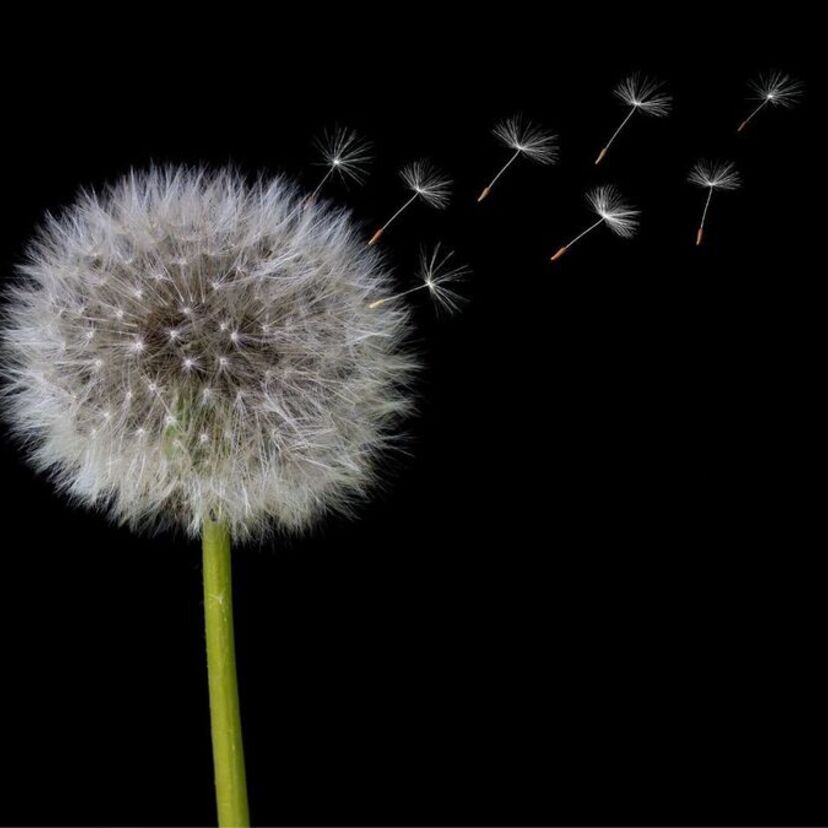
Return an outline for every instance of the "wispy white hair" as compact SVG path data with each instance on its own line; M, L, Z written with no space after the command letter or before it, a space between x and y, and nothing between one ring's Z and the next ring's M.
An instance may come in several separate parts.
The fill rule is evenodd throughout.
M449 204L451 189L451 180L431 164L428 160L423 159L409 164L401 169L400 175L408 188L422 198L425 202L438 209L443 209Z
M741 177L732 162L720 162L701 160L693 166L688 176L688 181L701 187L724 190L735 190L741 186Z
M400 308L368 309L370 299L387 290L388 276L377 253L363 245L348 214L319 203L304 203L292 185L284 180L250 182L232 170L154 169L128 175L100 194L84 193L60 216L46 218L10 291L3 328L6 414L36 467L50 472L59 489L133 527L179 526L196 535L207 516L226 522L237 539L272 529L303 530L326 511L345 509L375 482L378 455L395 437L397 418L408 406L404 382L415 366L403 343L408 321Z
M640 73L634 73L623 80L614 90L615 96L627 105L635 108L644 113L659 117L670 114L672 104L672 96L665 91L663 82L645 76Z
M349 179L358 184L364 183L372 157L372 146L370 142L364 139L354 130L340 127L330 130L326 130L321 137L316 139L315 144L320 154L322 165L328 168L330 172L337 173L344 181Z
M612 184L595 188L587 193L586 197L594 212L602 218L607 226L618 235L624 238L631 238L638 229L640 211L632 207Z
M803 93L803 84L785 73L775 71L762 74L756 79L748 82L754 99L761 100L771 104L786 107L793 106L801 97Z
M524 119L520 114L506 119L498 123L492 131L496 138L511 149L538 163L546 165L556 163L559 153L557 135L534 124Z

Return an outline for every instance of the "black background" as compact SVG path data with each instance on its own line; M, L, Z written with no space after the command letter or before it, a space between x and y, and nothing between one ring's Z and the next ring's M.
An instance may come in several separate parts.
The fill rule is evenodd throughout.
M825 823L824 530L815 526L825 474L817 405L824 379L820 184L825 160L814 134L821 96L808 41L814 22L786 7L776 18L728 20L694 5L666 20L635 11L564 20L554 7L512 7L448 24L446 9L317 10L315 22L253 17L238 25L193 26L160 17L139 30L134 20L87 39L51 20L52 40L25 26L8 38L2 266L7 280L41 214L69 202L80 186L97 186L149 161L237 165L249 174L287 172L314 186L312 137L335 122L355 127L376 141L378 158L364 189L326 188L326 195L350 204L367 237L404 196L395 170L424 154L455 177L455 199L443 214L418 204L381 243L404 286L421 242L443 241L474 269L462 315L438 320L422 294L412 297L425 365L409 456L395 459L387 487L352 520L331 519L311 535L237 549L234 560L238 653L252 815L255 824ZM214 821L198 545L178 537L138 537L62 500L24 464L18 447L3 439L2 716L0 820L8 824L208 824ZM474 197L507 157L488 132L495 121L518 111L560 132L561 161L553 168L517 163L480 206ZM676 100L672 117L632 119L599 169L593 159L625 112L610 95L614 84L637 68L667 80ZM584 192L612 182L642 210L641 232L629 242L599 229L553 265L547 257L590 222ZM765 111L738 137L735 128L748 111L746 80L775 67L806 81L808 94L796 109ZM704 194L684 179L700 156L734 160L745 179L742 190L714 197L703 247L693 246Z

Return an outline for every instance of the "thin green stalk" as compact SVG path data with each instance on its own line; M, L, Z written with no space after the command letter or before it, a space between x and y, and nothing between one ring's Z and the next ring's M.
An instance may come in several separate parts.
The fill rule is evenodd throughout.
M205 621L212 739L218 818L220 828L248 828L249 820L236 667L233 627L230 536L226 527L219 522L207 521L204 526L202 539Z

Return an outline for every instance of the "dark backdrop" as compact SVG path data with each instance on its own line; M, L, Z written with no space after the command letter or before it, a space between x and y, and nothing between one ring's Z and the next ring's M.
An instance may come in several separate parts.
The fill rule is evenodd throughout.
M325 191L350 205L368 235L403 197L397 167L425 154L455 177L455 200L444 214L418 205L381 242L404 284L422 241L442 240L474 269L462 315L438 321L422 295L412 298L425 365L419 416L410 423L411 456L397 459L387 487L352 521L332 519L310 536L237 549L234 560L239 666L252 815L257 824L825 823L824 532L813 533L823 479L816 401L824 381L819 231L824 156L813 137L820 93L807 41L813 22L786 8L778 20L724 21L695 6L666 19L606 14L597 6L580 21L562 20L555 9L506 8L490 19L447 23L441 9L319 10L315 24L251 17L239 26L185 27L161 17L137 31L134 21L87 40L53 20L51 41L23 26L7 50L2 277L7 280L40 216L130 168L153 162L233 163L252 174L287 171L315 184L311 138L335 122L356 127L376 142L378 158L366 187ZM2 714L0 821L10 824L200 824L214 821L198 545L176 537L139 538L59 499L3 439ZM561 161L551 169L518 162L481 206L474 198L506 156L487 131L499 119L519 111L560 132ZM590 220L582 195L599 183L614 183L643 210L641 233L630 242L597 230L553 266L547 257ZM671 118L635 118L597 170L592 160L624 113L610 90L635 68L666 79L676 99ZM748 78L773 67L805 80L808 93L798 109L764 112L738 137ZM714 198L703 247L693 245L704 194L684 181L690 165L704 155L736 161L744 188Z

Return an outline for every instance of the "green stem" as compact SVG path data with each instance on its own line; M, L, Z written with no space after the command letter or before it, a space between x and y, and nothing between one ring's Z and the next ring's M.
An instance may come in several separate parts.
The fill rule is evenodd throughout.
M205 622L212 740L218 815L218 823L221 828L246 828L250 824L247 798L233 630L230 536L226 527L219 522L205 521L202 538Z

